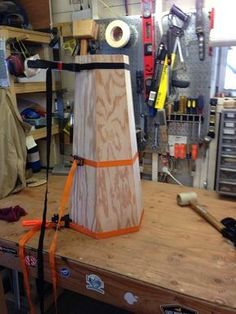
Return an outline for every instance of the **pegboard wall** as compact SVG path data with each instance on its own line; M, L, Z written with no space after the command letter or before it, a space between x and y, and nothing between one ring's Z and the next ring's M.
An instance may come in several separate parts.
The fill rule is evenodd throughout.
M205 57L204 61L199 61L198 48L198 40L195 31L196 13L189 13L191 18L188 26L184 32L184 34L180 39L184 62L184 66L180 61L178 55L177 56L174 68L177 68L176 73L178 80L183 80L191 82L188 88L176 88L176 96L177 100L181 96L185 96L188 98L197 98L202 95L204 101L203 114L203 121L201 124L197 123L180 123L170 122L168 126L168 134L189 136L190 140L194 138L196 140L201 138L207 133L209 116L210 87L212 71L212 58L209 54L209 48L208 44L209 34L209 21L208 12L204 12L204 25L205 47ZM156 117L152 118L149 118L149 140L152 141L154 132L153 127L156 122ZM163 33L165 33L168 28L168 19L164 17L162 21ZM198 134L196 136L192 134Z
M212 63L212 57L208 55L209 22L208 13L204 12L204 30L206 49L205 58L204 62L199 60L198 51L198 42L195 30L195 22L196 18L195 13L190 13L191 17L189 24L182 37L181 38L181 46L184 59L185 67L180 66L178 55L177 56L175 65L178 70L176 73L179 80L186 80L190 82L190 87L183 89L177 88L176 91L177 97L184 96L191 98L196 98L200 95L203 96L204 102L203 114L204 118L200 131L202 136L207 133L209 110L210 87ZM98 20L99 28L99 53L106 54L124 54L129 56L131 73L131 79L136 126L140 127L140 114L144 113L148 115L148 109L143 98L138 95L136 91L136 70L143 70L143 58L142 35L142 21L140 16L130 16L120 18L129 25L131 30L131 37L129 42L125 47L116 49L109 46L105 39L105 31L107 26L113 19ZM190 132L189 130L191 127L191 132L199 132L199 126L196 124L191 124L185 123L180 127L180 123L169 123L169 133L174 134L179 131L182 134L186 134ZM148 118L148 137L151 143L153 136L153 127L156 122L155 116L150 118ZM160 32L156 23L156 47L160 42ZM164 33L168 26L164 17L162 23Z

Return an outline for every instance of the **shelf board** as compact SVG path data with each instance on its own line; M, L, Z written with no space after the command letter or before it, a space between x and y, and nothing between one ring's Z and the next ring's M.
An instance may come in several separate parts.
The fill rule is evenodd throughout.
M16 94L32 93L39 92L45 92L46 90L46 82L42 82L44 81L40 82L36 82L18 83L14 83L14 90ZM60 84L59 82L55 83L57 84L53 83L53 92L54 90L55 92L56 88L60 88Z
M45 44L49 44L51 40L50 34L42 32L35 31L26 29L16 28L8 26L0 26L0 37L5 37L6 40L12 38L17 38L23 40L32 42Z
M46 83L44 82L30 82L28 83L15 83L14 85L15 93L17 94L28 93L41 92L45 92L46 90Z
M47 129L46 127L41 127L43 128L35 129L30 131L29 135L32 135L34 139L34 140L38 140L46 137L46 133ZM59 132L59 128L58 124L53 124L52 127L52 135L58 134Z

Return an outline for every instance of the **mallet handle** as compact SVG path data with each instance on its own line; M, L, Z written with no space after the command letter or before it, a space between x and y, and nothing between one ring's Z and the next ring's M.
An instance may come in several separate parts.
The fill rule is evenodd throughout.
M193 202L189 204L196 212L206 220L221 233L223 228L224 228L224 225L220 222L204 208Z

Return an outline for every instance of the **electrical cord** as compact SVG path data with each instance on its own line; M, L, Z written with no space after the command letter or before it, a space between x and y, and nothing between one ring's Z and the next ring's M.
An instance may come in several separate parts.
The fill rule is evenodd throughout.
M173 176L170 172L167 167L163 167L162 171L164 171L162 172L168 175L178 184L182 186L183 186L183 184Z
M99 2L105 6L109 11L117 17L120 18L121 16L117 14L114 10L112 10L110 6L102 0L99 0Z

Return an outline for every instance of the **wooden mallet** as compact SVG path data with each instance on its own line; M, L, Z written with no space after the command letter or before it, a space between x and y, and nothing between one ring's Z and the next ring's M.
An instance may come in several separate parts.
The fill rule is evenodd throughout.
M198 203L197 198L197 194L194 192L182 192L184 193L179 193L177 196L177 204L180 206L189 206L193 209L217 230L226 238L233 242L236 247L236 223L235 219L231 218L226 218L222 220L222 222L218 221L215 217L208 212L206 208L201 207ZM230 219L231 223L229 225L229 221Z

